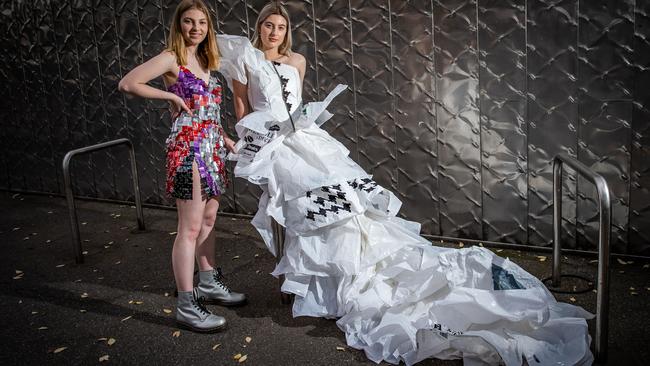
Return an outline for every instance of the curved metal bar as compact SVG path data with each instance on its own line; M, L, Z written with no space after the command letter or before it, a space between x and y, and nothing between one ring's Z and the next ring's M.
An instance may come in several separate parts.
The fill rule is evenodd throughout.
M582 163L566 154L562 153L555 156L553 163L553 200L554 204L553 231L554 236L553 255L553 268L552 283L554 287L559 287L561 280L560 266L561 258L561 240L560 236L561 230L562 206L562 166L566 164L588 179L596 186L598 198L599 222L599 242L598 249L599 253L598 268L597 292L596 327L595 353L596 361L605 362L607 357L609 298L609 276L610 254L611 224L611 202L609 189L605 179Z
M127 137L84 147L67 152L62 162L65 194L70 217L73 251L76 263L83 263L83 255L75 203L70 174L70 163L73 157L83 154L105 149L124 144L129 148L129 154L135 199L138 228L143 231L145 227L137 170L134 148L132 143Z

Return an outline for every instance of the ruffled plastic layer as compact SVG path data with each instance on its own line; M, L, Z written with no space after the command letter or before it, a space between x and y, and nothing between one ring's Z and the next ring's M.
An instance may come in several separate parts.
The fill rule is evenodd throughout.
M483 248L452 249L436 247L419 235L419 224L395 217L402 203L389 191L376 184L368 174L347 156L349 151L318 126L332 115L325 110L333 98L347 87L340 86L322 102L311 103L295 112L296 130L288 127L287 120L271 110L258 110L240 121L236 129L242 142L238 146L236 175L259 185L263 190L253 222L271 252L276 255L271 232L271 217L286 227L285 252L272 274L286 276L281 290L296 295L293 307L293 315L338 318L337 325L345 332L348 345L363 350L370 360L411 365L427 358L463 359L466 365L496 364L517 365L561 365L592 364L586 318L593 316L577 306L557 302L540 281L513 263ZM260 64L254 52L236 51L243 56L231 64L248 69L234 74L241 81Z

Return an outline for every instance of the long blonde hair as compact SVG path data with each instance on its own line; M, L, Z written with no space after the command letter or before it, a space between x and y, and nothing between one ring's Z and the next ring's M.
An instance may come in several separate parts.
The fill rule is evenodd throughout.
M176 55L177 63L181 65L187 65L187 55L185 41L181 29L181 17L185 11L192 9L198 10L204 13L207 19L208 26L206 38L198 45L196 55L201 65L209 70L216 70L219 66L220 54L217 46L215 33L212 19L208 8L202 0L182 0L177 6L170 25L170 31L166 46L166 50L172 52Z
M263 22L271 15L279 15L283 17L287 24L285 38L279 47L278 52L283 55L291 56L292 49L291 51L292 44L291 27L290 18L287 9L277 1L272 1L265 5L260 12L256 21L256 26L252 41L253 46L261 50L263 45L260 36L260 29Z

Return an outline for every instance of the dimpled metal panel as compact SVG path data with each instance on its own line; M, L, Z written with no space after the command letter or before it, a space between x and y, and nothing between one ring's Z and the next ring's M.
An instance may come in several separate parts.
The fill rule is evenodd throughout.
M598 0L600 1L580 1L579 8L578 55L579 103L578 159L605 177L610 187L612 206L612 251L620 252L625 250L627 239L627 229L629 205L631 127L633 107L632 99L633 85L633 70L630 64L633 55L634 27L633 18L634 0L616 1ZM592 184L579 176L578 181L577 229L581 234L578 238L578 248L593 248L597 242L597 232L598 220L596 195Z
M478 79L479 75L477 41L477 3L473 0L445 0L434 2L434 49L436 82L438 145L440 230L442 235L456 237L482 237L481 169L480 164L480 132L478 98Z
M438 201L436 192L438 184L437 167L434 69L433 52L433 38L432 5L430 0L420 0L407 2L391 2L392 46L392 59L393 85L395 104L395 134L397 169L397 195L404 202L400 214L420 222L425 232L438 233L439 223ZM428 204L421 204L424 199Z
M4 128L0 129L0 146L3 146L3 152L0 156L0 189L9 189L9 172L7 168L8 154L7 147L9 143L7 133L8 128L12 114L8 104L12 94L9 87L0 88L0 100L4 101L0 110L0 118L4 124ZM4 11L0 13L0 34L8 35L8 27L11 17L11 10L6 0L1 0L0 6ZM10 63L10 59L9 52L2 52L0 55L0 79L7 81L11 80L8 75ZM14 44L6 37L0 37L0 48L6 50ZM58 191L57 187L52 191Z
M308 60L302 99L308 101L324 97L338 83L348 84L349 90L329 107L335 115L325 126L381 184L395 191L404 203L402 216L422 223L424 233L545 246L552 244L552 157L566 151L605 176L612 190L614 251L650 255L650 95L646 86L650 81L650 4L641 1L533 0L312 0L308 1L283 1L292 16L294 48ZM163 50L176 0L55 0L17 1L0 0L0 43L7 52L0 53L0 75L8 86L1 91L3 128L0 132L0 188L62 192L60 162L66 150L119 137L130 137L136 146L142 193L146 203L173 204L165 195L165 142L171 123L167 103L127 97L117 91L118 80L135 66ZM75 193L117 199L132 199L126 151L117 149L80 157L74 163ZM595 250L597 220L595 194L590 184L569 171L564 182L563 246ZM267 0L207 0L219 33L251 36L258 13ZM221 210L253 214L260 189L236 178L221 201ZM222 122L232 136L234 121L231 95L226 93ZM163 88L161 79L151 84Z
M358 139L358 163L373 176L375 181L381 185L394 190L396 186L395 123L391 55L390 8L389 1L350 1L352 26L352 49L353 47L356 90L356 115Z
M635 35L633 48L635 52L635 60L634 111L632 127L631 172L629 227L629 245L628 252L650 255L650 247L646 244L650 242L650 197L650 140L650 89L646 86L650 85L650 2L637 3L635 11Z
M528 179L528 242L533 245L548 246L552 244L553 233L552 224L552 189L553 179L552 164L553 156L564 151L575 158L577 150L577 102L576 98L577 62L577 16L578 4L577 0L554 1L544 0L528 0L527 5L527 67ZM576 206L575 202L576 180L575 175L570 169L566 169L563 182L563 220L562 245L566 247L575 247L575 226Z
M343 143L350 152L350 156L358 162L356 110L356 99L354 57L352 46L352 25L348 1L330 0L325 1L317 1L314 8L315 18L316 39L318 43L316 68L318 75L319 84L318 95L324 96L339 83L348 85L348 90L340 97L335 99L331 105L330 110L335 116L323 126L326 130Z
M486 240L517 243L527 242L527 145L526 136L527 128L525 119L526 101L525 91L526 79L525 16L523 0L478 0L478 21L480 73L479 80L480 121L481 125L481 150L482 160L481 169L483 213L483 236Z

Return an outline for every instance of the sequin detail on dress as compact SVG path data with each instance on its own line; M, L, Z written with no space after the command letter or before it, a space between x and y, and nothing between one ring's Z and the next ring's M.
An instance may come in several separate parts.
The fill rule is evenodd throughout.
M202 200L222 194L228 183L224 162L227 154L224 142L224 131L221 125L220 108L222 97L222 85L216 78L211 76L207 83L196 76L184 66L180 66L177 81L168 87L169 91L181 97L192 111L193 116L182 110L174 119L170 135L166 140L167 152L167 168L166 191L170 197L182 199L192 199L192 163L196 162L201 179Z

